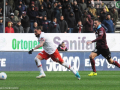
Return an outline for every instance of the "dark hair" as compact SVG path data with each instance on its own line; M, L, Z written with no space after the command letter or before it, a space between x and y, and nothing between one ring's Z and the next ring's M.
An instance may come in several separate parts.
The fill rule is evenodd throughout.
M97 17L94 21L96 21L101 22Z
M41 30L41 27L39 26L35 28L38 30Z

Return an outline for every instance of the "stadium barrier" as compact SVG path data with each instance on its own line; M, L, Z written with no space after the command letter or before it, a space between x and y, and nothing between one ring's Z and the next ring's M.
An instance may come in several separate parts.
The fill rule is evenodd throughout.
M53 42L56 46L57 47L60 43L64 41L68 49L68 51L92 51L95 47L95 43L88 45L86 43L87 41L94 40L96 38L94 33L77 33L73 34L72 32L72 34L68 33L46 33L46 37L47 35L50 39L52 43ZM0 51L27 51L33 48L37 45L39 44L37 40L37 39L33 33L31 34L22 33L19 33L15 34L0 34ZM107 42L110 49L110 51L120 51L120 47L119 49L120 43L120 34L107 34ZM43 49L41 48L36 51L42 51Z
M8 52L4 51L6 52L0 52L0 71L38 71L38 70L35 63L34 58L39 52L37 51L38 52L33 52L33 54L29 55L28 52ZM92 71L90 62L89 57L90 52L74 52L71 51L67 52L60 52L61 55L64 60L64 61L68 62L71 66L72 67L76 69L76 70L83 71ZM105 71L120 70L120 68L116 67L113 65L108 63L107 60L100 55L101 56L96 57L95 59L95 63L96 69L100 71L105 70ZM68 69L55 62L54 62L50 59L46 60L44 60L43 59L42 64L44 71L68 71ZM120 63L120 52L112 52L112 58Z
M34 61L34 57L41 51L44 49L42 47L37 50L31 55L28 54L28 51L33 48L37 45L39 44L37 40L37 39L33 33L29 34L23 33L10 34L6 33L2 33L1 35L0 33L0 71L36 71L38 70L36 66ZM95 38L95 34L93 33L77 33L73 34L67 33L46 33L46 36L50 36L49 37L51 40L56 46L57 47L60 43L64 41L68 49L68 51L66 52L60 52L61 55L63 59L67 62L74 68L77 70L82 71L91 71L91 65L89 59L89 55L91 51L95 48L95 43L91 44L92 45L87 45L86 42L90 40L94 40ZM120 47L119 49L120 43L120 34L107 34L107 39L108 45L112 54L112 58L120 63ZM49 59L47 61L45 60L42 61L44 71L67 71L67 69L57 63L51 61L53 60ZM101 56L98 56L95 61L97 70L120 70L120 69L110 64Z

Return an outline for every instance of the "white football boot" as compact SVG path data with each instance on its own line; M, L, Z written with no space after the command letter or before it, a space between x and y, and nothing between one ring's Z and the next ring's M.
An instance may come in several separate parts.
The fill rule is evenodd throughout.
M40 79L38 78L43 78L47 76L43 73L42 73L38 76L35 77L37 78Z

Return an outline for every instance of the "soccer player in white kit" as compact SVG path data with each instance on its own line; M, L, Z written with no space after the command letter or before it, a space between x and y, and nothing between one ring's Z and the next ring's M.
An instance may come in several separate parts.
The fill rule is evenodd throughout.
M33 51L41 47L43 47L44 50L38 54L35 58L35 61L38 68L40 72L40 75L35 78L39 78L46 77L45 73L44 72L42 67L41 60L45 59L46 60L51 57L52 60L59 63L60 64L71 70L77 78L79 80L80 80L80 76L78 72L79 71L77 71L72 68L71 67L68 63L64 62L64 61L60 55L57 49L54 45L52 41L50 40L48 36L46 36L44 32L41 32L41 28L39 27L34 30L35 36L39 39L37 40L41 43L38 45L33 49L28 52L30 54L32 54Z

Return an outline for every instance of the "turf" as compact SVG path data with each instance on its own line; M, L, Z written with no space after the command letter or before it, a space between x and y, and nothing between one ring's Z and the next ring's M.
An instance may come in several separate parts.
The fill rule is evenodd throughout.
M40 72L34 71L21 71L17 72L13 71L15 72L6 72L8 76L9 77L5 80L0 80L0 86L0 90L4 90L6 89L1 89L1 88L8 87L12 88L17 87L20 89L18 90L119 90L120 88L120 71L100 71L96 72L99 74L96 76L90 77L86 74L90 73L90 71L81 71L79 72L81 76L81 80L77 80L77 78L70 72L69 71L65 72L45 72L47 76L46 77L46 78L37 79L35 78L38 74ZM17 90L15 89L9 89L10 90Z

